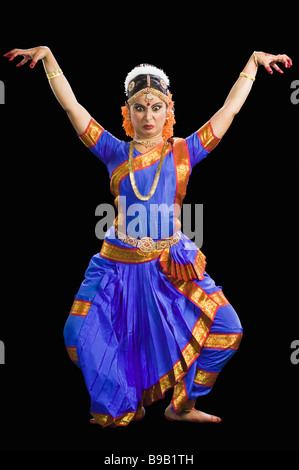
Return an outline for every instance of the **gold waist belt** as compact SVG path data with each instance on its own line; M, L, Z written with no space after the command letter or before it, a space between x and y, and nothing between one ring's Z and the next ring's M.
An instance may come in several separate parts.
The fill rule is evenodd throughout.
M135 238L127 235L121 232L115 227L115 233L118 239L125 243L129 245L137 248L144 253L149 253L155 250L161 250L167 247L171 247L172 246L179 242L181 238L179 233L176 232L174 235L168 238L155 241L149 237L144 237L140 239Z

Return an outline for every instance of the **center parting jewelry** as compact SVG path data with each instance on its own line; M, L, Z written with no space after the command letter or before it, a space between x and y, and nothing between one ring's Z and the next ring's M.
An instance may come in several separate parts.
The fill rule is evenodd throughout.
M131 183L134 193L139 200L145 201L149 200L153 195L156 189L159 179L160 174L166 151L168 144L167 140L163 147L160 160L159 163L154 179L151 189L147 196L142 196L139 191L136 184L133 167L133 157L134 145L134 141L131 141L130 144L129 157L128 162L129 170L129 174Z

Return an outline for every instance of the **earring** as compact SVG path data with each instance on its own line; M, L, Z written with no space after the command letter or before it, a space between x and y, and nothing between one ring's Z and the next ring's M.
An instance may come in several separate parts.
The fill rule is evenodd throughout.
M130 120L131 120L130 116L125 119Z

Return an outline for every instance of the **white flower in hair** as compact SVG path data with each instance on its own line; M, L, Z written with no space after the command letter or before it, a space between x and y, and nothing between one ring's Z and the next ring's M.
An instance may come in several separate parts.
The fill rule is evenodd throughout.
M159 76L166 84L168 88L169 86L169 79L168 77L163 70L156 67L152 65L139 65L141 66L137 66L129 72L126 78L125 83L125 92L127 93L128 88L129 84L133 79L139 75L143 74L147 75L147 74Z

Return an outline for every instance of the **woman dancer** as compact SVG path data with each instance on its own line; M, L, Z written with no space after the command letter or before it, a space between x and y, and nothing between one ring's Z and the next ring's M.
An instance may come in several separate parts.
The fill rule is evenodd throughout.
M66 347L72 361L81 368L90 395L92 422L104 426L126 426L133 420L141 420L145 414L144 407L163 397L166 390L173 388L173 398L165 412L165 419L196 422L221 422L220 418L195 409L196 400L209 392L222 369L238 348L242 335L242 328L237 314L224 295L205 270L205 257L195 244L182 233L178 217L192 168L212 151L226 132L248 96L260 64L272 75L273 69L283 74L277 63L281 62L287 68L293 64L287 55L275 55L258 52L253 53L228 95L224 105L198 130L185 139L172 138L174 119L172 95L169 90L169 79L162 70L146 64L136 67L128 74L125 81L126 103L122 108L123 126L131 142L120 141L98 124L83 106L78 103L67 80L49 48L38 47L26 50L15 49L5 54L11 62L17 55L24 58L17 66L21 66L30 61L31 69L41 60L55 96L67 114L80 139L107 167L118 216L107 232L100 252L92 257L83 281L76 296L64 329ZM139 214L136 218L136 206Z

